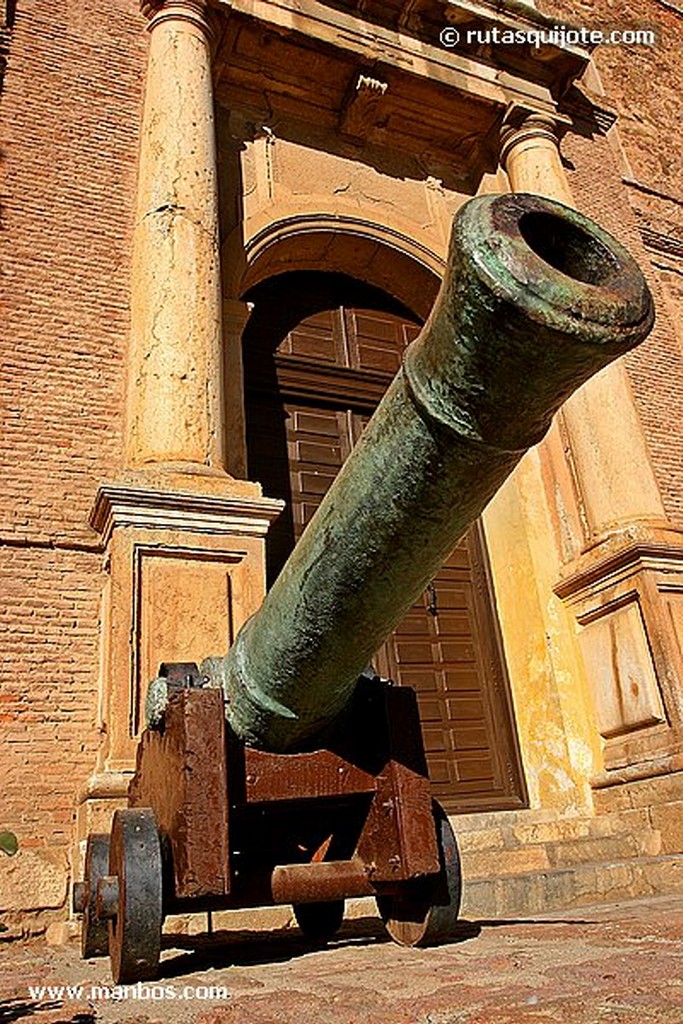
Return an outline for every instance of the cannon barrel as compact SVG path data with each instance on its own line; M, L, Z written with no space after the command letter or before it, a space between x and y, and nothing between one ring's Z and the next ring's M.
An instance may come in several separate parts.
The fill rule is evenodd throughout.
M243 627L226 657L206 660L204 671L224 689L228 722L244 743L277 753L310 747L347 706L360 674L528 448L542 440L558 407L590 376L643 340L654 323L653 300L640 270L623 246L589 219L563 205L534 196L518 194L472 198L454 218L446 273L434 308L420 335L406 350L403 365L260 608Z

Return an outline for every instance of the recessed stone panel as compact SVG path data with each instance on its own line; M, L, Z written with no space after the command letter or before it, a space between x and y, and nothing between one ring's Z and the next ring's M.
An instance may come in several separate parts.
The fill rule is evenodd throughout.
M136 643L138 662L136 725L141 726L140 705L143 701L147 684L157 673L160 662L200 662L209 655L222 655L226 653L233 639L232 607L235 582L233 575L244 571L243 559L238 556L209 554L201 551L175 550L151 550L143 548L137 552L137 587L140 597L136 628Z
M665 715L641 611L636 599L604 614L586 625L581 633L581 642L589 675L593 683L600 733L605 739L664 722Z

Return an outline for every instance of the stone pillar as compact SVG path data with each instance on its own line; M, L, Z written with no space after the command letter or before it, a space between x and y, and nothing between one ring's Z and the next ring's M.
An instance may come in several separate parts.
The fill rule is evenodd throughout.
M226 473L226 423L239 435L230 468L241 477L245 471L241 396L232 395L236 408L228 413L224 395L224 350L216 148L212 86L211 48L220 13L203 0L142 0L150 37L141 138L136 217L132 252L131 323L126 414L126 467L113 479L102 481L91 513L91 526L101 535L109 577L102 603L101 697L98 718L102 741L95 770L80 796L77 831L81 842L90 831L107 831L112 810L125 800L141 729L146 688L161 662L194 661L226 652L242 623L259 607L265 592L265 536L284 503L263 497L259 484ZM240 337L246 311L228 306L227 326L235 350L230 367L238 379Z
M574 469L586 542L604 533L616 524L641 520L664 520L665 512L622 361L600 373L564 405L561 419L566 430ZM521 119L513 114L512 121L504 127L501 138L501 157L513 192L537 192L571 206L575 205L569 184L560 157L557 133L557 120L546 114L530 113Z
M149 19L150 44L141 135L137 206L132 258L131 341L128 374L127 428L127 459L131 467L151 463L188 463L222 470L225 463L218 194L211 61L213 25L206 0L142 0L142 11Z
M683 626L683 608L679 588L683 588L683 535L668 523L623 359L594 377L563 406L547 438L537 453L536 482L544 493L558 557L556 580L549 580L548 606L562 644L569 649L571 635L565 635L567 612L578 625L578 643L592 701L585 723L594 722L601 745L600 758L605 768L591 779L595 787L607 787L666 770L683 737L683 678L679 642ZM573 206L573 196L560 157L555 117L512 107L502 133L501 159L513 191L533 191ZM574 723L570 744L591 749L591 738L577 716L577 696L583 689L580 677L555 675L564 721ZM552 609L552 589L561 601Z
M517 109L512 109L501 132L501 146L500 161L508 176L512 191L533 193L548 197L573 207L573 199L561 162L556 134L557 118L553 115L540 112L524 112L517 116Z

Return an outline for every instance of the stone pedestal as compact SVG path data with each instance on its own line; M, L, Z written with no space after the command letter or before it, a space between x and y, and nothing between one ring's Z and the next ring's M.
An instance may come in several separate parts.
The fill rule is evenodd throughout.
M109 683L103 696L102 715L107 731L98 769L117 772L131 768L137 738L143 725L146 684L156 675L160 661L200 661L208 655L225 653L245 619L259 608L265 589L264 538L271 521L279 514L283 502L260 497L258 486L246 483L226 489L219 478L209 485L207 480L163 472L155 479L146 474L101 487L91 520L107 545L111 592L106 596L104 674Z
M112 811L124 803L134 764L137 741L144 726L144 705L147 683L156 675L160 662L200 661L208 655L225 653L245 620L258 609L265 592L264 539L271 521L281 512L282 502L261 497L259 485L242 482L225 483L222 477L205 477L162 469L155 474L148 470L134 473L100 488L92 515L92 525L101 534L106 547L109 578L103 601L102 689L99 726L103 736L98 763L79 800L79 835L82 840L90 830L107 830Z
M601 542L564 567L562 579L554 589L573 610L580 626L579 639L594 691L597 725L604 746L604 769L594 774L593 785L600 789L681 769L683 734L683 531L637 524L605 536Z

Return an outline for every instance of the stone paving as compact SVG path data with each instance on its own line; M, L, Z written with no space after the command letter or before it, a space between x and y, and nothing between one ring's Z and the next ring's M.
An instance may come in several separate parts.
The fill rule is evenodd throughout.
M463 922L459 941L426 951L401 948L386 939L374 919L350 921L335 942L321 951L304 944L295 928L257 935L244 933L206 937L168 937L158 982L136 989L125 999L94 998L90 986L111 984L107 960L81 962L76 944L59 948L37 941L0 945L0 1022L28 1020L33 1024L110 1024L180 1024L449 1024L683 1024L683 897L659 898L515 920ZM58 986L84 986L70 998ZM213 1000L207 998L207 986L224 986ZM31 995L29 985L54 987Z

